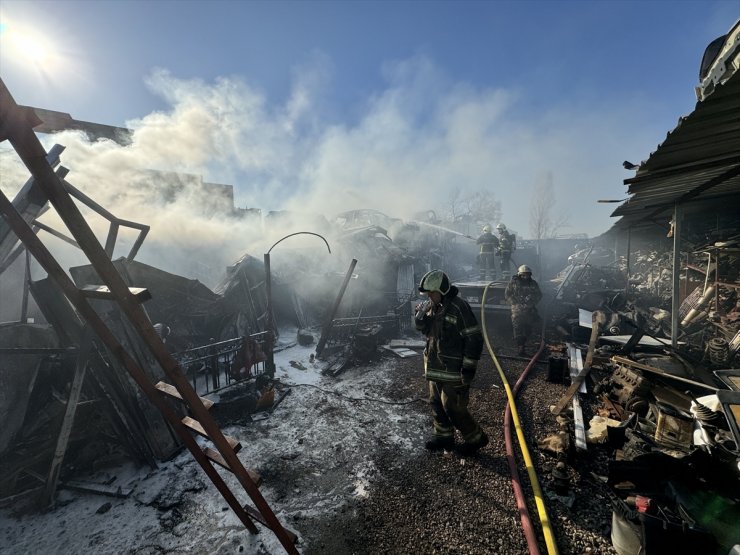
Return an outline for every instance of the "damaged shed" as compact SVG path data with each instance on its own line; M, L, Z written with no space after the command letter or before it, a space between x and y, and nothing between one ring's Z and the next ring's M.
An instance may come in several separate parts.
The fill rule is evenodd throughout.
M648 158L636 167L635 177L625 180L630 198L612 213L621 218L607 235L620 237L627 250L622 264L629 277L620 304L582 307L581 325L592 329L588 355L594 366L594 414L587 435L589 442L606 444L611 454L605 481L610 488L613 508L611 542L620 555L635 553L734 553L740 540L740 369L740 311L738 301L740 282L740 75L739 25L725 37L727 47L709 57L714 67L702 66L702 86L697 88L698 103ZM666 252L643 250L665 242L669 237L672 247ZM588 375L590 363L577 377ZM554 412L564 409L565 396ZM576 430L585 425L576 421Z

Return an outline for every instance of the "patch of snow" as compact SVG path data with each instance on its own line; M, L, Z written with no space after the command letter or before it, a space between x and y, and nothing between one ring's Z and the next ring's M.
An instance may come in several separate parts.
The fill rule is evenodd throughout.
M275 353L276 378L291 391L266 419L226 427L223 432L238 439L243 444L238 456L245 466L264 477L259 490L283 525L301 535L296 528L304 518L329 516L354 498L370 495L370 486L377 472L371 456L379 445L403 451L417 450L428 425L422 404L388 404L377 402L384 387L392 383L394 361L384 360L371 366L349 369L335 379L321 376L322 362L309 360L316 347L295 345ZM56 507L47 513L15 518L7 509L0 511L0 537L6 553L144 553L157 551L227 553L239 552L269 554L285 552L274 534L260 525L261 533L255 536L248 532L187 450L155 470L128 465L84 480L104 482L115 474L117 483L134 489L126 500L61 490ZM217 467L219 473L241 502L250 501L233 474ZM109 501L111 509L101 515L95 511Z

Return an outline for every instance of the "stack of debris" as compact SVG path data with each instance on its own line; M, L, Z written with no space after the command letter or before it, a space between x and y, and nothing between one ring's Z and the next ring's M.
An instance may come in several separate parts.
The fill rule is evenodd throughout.
M569 373L563 370L564 357L556 352L550 361L550 380L557 381L570 376L571 386L552 412L558 416L562 431L541 442L541 447L558 455L563 467L572 455L588 450L588 444L597 444L610 454L603 478L609 488L613 509L612 544L620 555L642 552L703 553L727 553L740 543L740 370L733 349L722 361L728 366L719 370L710 360L694 357L688 345L682 343L680 351L670 349L670 340L647 336L643 327L625 338L608 335L609 315L598 310L592 314L591 335L585 362L580 363L580 351L575 344L567 345ZM580 406L585 400L593 415L587 427ZM593 378L593 396L579 399L579 393L586 394L587 377ZM561 415L572 398L572 416L564 420Z

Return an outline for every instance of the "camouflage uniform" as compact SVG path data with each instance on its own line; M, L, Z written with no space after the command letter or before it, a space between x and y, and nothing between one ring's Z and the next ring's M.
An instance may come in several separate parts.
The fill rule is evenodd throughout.
M415 327L426 336L426 347L424 351L424 363L425 377L428 381L430 400L433 412L433 437L441 443L453 444L455 427L460 431L466 444L479 445L488 439L468 410L469 391L483 347L482 331L468 303L459 297L457 288L453 285L447 294L442 297L442 303L429 309L425 314L416 316Z
M502 273L509 272L511 261L511 255L516 247L515 235L505 230L499 230L500 235L498 252L499 258L500 270Z
M498 238L489 231L484 231L479 237L476 242L480 247L480 252L478 256L479 274L480 280L491 279L495 278L495 266L494 255L495 251L499 249L500 244Z
M537 303L541 300L542 294L536 280L529 278L523 278L518 274L512 277L505 291L505 297L511 306L511 314L514 339L521 352L533 328L540 320L536 307Z

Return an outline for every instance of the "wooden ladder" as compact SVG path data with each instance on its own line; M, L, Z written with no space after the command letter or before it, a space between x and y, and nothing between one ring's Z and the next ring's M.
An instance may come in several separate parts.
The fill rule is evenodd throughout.
M35 193L42 194L53 206L105 285L82 290L77 287L5 195L0 191L0 210L6 222L49 275L61 288L65 295L101 341L122 364L147 397L158 408L246 528L253 533L259 532L254 521L260 522L274 533L287 553L298 553L295 546L297 536L283 527L258 489L259 477L245 468L236 454L240 447L239 442L224 435L208 409L206 400L199 397L153 327L141 304L142 291L130 289L114 266L108 253L95 236L75 203L46 158L47 154L32 129L40 122L31 109L19 107L0 78L0 141L8 140L33 177ZM162 368L170 383L154 384L122 345L90 304L88 298L101 298L115 301ZM215 464L233 473L254 504L241 504L216 469ZM182 418L170 405L167 397L174 397L185 404L193 416ZM214 447L202 448L193 436L193 432L208 439Z

